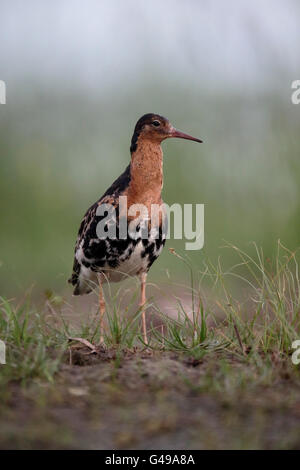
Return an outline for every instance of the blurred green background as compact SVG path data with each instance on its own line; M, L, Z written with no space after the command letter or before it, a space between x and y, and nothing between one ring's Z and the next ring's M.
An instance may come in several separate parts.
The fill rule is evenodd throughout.
M251 240L264 247L266 256L272 257L278 238L291 249L298 247L300 240L299 166L300 143L300 107L291 103L291 82L300 78L299 38L299 3L295 1L249 2L231 0L226 5L219 1L135 1L31 2L1 1L0 79L5 80L7 88L7 105L0 105L1 184L0 189L0 281L1 295L17 295L35 283L39 292L48 288L62 291L67 289L66 280L71 272L74 245L80 221L85 211L106 189L128 164L130 139L136 121L143 113L156 112L168 117L176 127L204 140L202 145L173 139L164 143L164 200L168 203L205 203L205 247L201 251L188 253L197 268L205 257L215 262L220 254L230 263L230 252L219 251L225 239L245 249ZM166 268L179 278L182 273L182 266L166 249L151 271L151 279L156 280L166 276ZM184 253L184 241L168 240L167 246Z

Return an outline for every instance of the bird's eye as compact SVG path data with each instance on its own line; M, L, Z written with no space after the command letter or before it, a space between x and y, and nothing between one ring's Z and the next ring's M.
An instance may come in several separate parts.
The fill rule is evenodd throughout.
M152 123L153 126L158 127L160 126L160 122L158 120L154 120Z

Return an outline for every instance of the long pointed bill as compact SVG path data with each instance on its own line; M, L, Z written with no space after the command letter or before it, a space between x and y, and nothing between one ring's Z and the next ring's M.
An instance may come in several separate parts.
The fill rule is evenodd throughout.
M203 141L199 139L193 137L178 130L174 128L171 132L169 137L180 138L197 142L202 143L203 143Z

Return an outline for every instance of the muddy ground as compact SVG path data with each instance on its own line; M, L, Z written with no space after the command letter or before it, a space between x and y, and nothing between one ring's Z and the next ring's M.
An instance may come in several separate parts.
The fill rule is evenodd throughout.
M293 377L288 364L278 363L277 380L271 385L256 383L238 383L244 364L235 358L222 358L216 353L199 361L175 353L155 352L151 354L141 350L118 353L114 350L100 352L91 356L85 348L77 347L67 354L53 384L38 380L25 387L15 384L10 385L0 407L0 448L5 449L223 449L268 449L277 448L300 449L300 385ZM229 383L225 383L227 367ZM234 378L230 367L234 367Z

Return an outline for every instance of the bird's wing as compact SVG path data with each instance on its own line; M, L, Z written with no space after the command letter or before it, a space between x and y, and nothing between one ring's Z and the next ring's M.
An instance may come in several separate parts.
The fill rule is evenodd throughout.
M105 251L106 247L105 240L102 240L97 237L96 228L102 217L97 215L97 209L100 205L105 203L114 205L116 208L118 205L118 198L126 189L130 182L130 165L128 165L124 172L119 176L98 201L91 206L87 211L84 216L79 229L77 239L75 246L75 255L72 275L69 281L72 285L76 285L78 281L78 277L80 272L80 264L76 255L81 248L85 256L93 260L102 259L105 255Z

